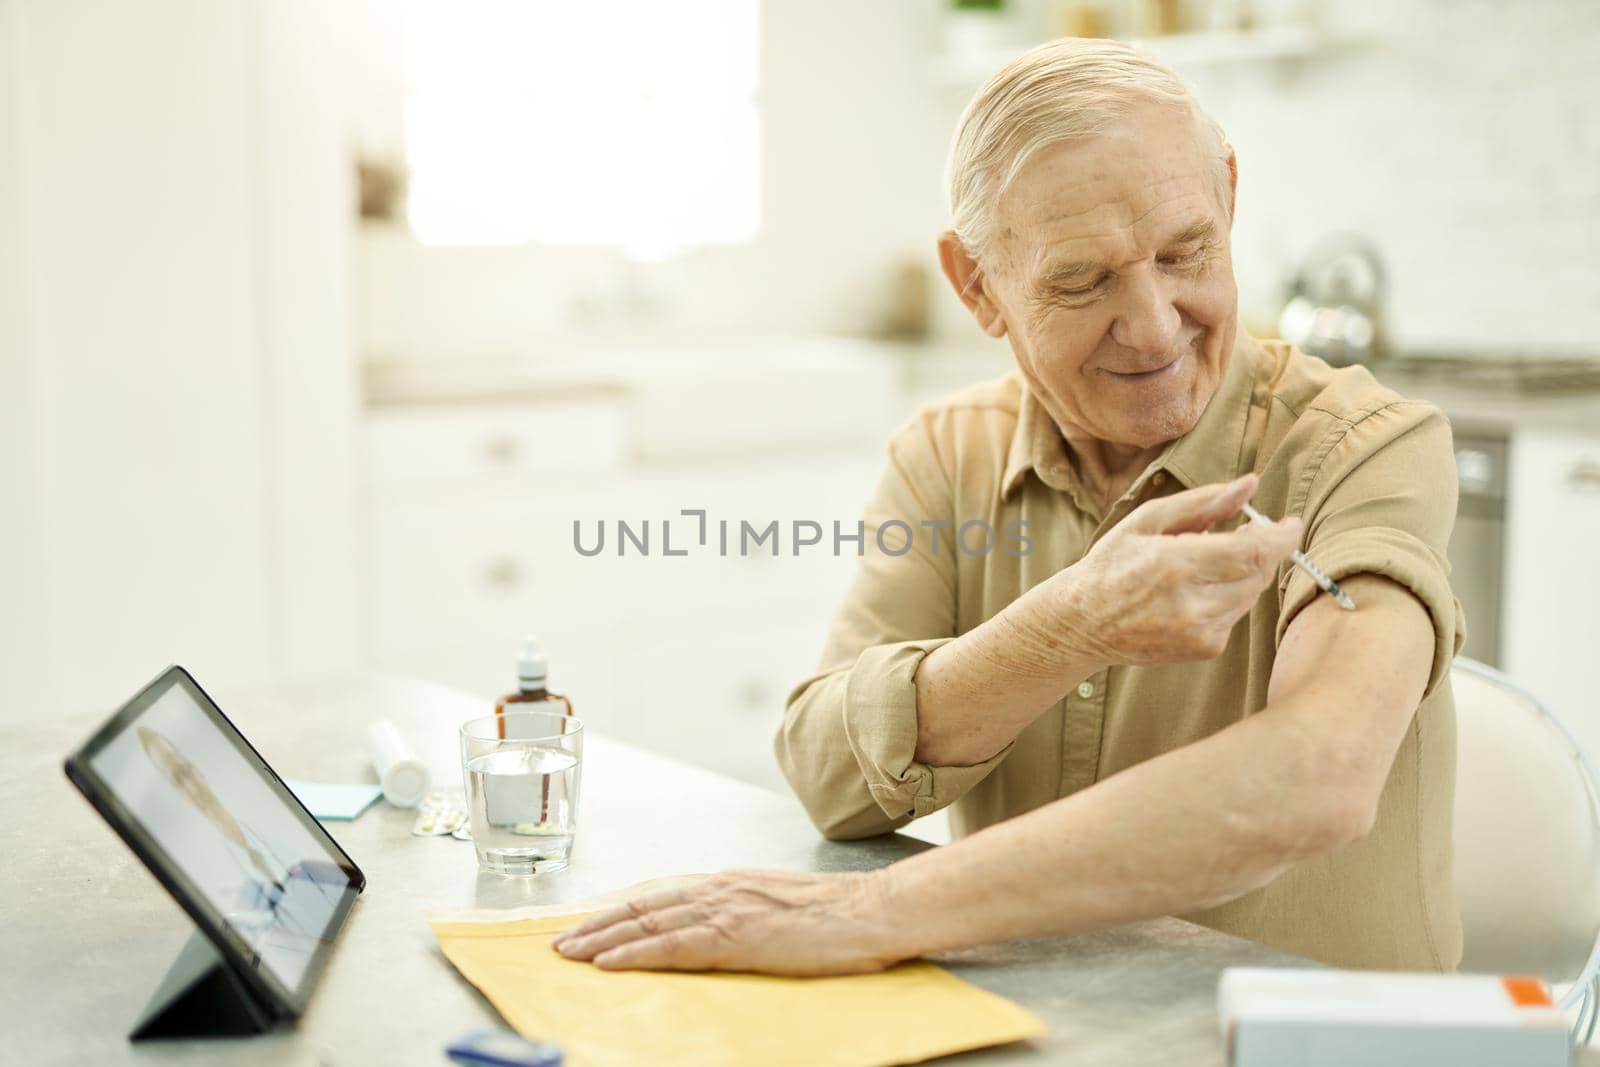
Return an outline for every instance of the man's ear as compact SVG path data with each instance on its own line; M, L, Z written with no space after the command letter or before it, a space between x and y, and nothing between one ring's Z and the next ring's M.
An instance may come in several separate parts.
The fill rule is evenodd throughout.
M1230 229L1236 205L1238 170L1236 154L1234 148L1225 142L1224 147L1226 151L1226 162L1229 178L1227 217L1230 221Z
M938 237L938 250L942 270L965 307L969 310L982 330L991 337L1002 338L1007 334L1005 321L989 288L989 282L978 262L971 256L954 230L947 230Z

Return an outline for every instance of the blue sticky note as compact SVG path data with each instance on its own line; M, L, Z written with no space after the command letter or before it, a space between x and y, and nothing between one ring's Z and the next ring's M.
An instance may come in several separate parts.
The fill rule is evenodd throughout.
M285 778L284 782L307 809L319 819L340 820L353 820L381 796L381 786L376 784L325 784Z

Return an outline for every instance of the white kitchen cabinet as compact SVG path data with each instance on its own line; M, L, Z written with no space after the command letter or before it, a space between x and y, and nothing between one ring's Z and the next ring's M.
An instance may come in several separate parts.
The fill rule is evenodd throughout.
M614 712L620 736L643 747L781 792L788 788L772 754L772 741L782 719L784 698L791 687L815 669L833 606L815 595L750 605L731 618L721 609L684 612L665 630L652 621L624 626L614 650Z
M355 577L355 383L348 289L351 166L331 86L339 70L328 6L316 0L173 0L142 4L5 0L0 8L0 230L0 424L6 426L0 488L7 530L0 554L0 670L20 688L0 715L108 708L173 660L219 688L357 666L359 599Z
M488 403L378 409L367 414L368 464L374 481L386 489L416 488L425 493L433 487L476 481L494 485L497 479L514 479L526 485L534 478L549 476L570 480L573 475L614 472L622 467L626 445L623 406L614 399L577 399L545 403Z
M1600 602L1600 459L1600 429L1590 432L1567 429L1520 429L1512 435L1510 497L1508 510L1506 606L1503 630L1507 673L1550 705L1576 731L1591 755L1600 756L1600 657L1597 653L1596 609Z
M513 685L515 654L523 633L538 633L549 649L552 686L571 695L580 717L616 737L766 786L784 787L769 749L788 689L814 668L829 621L855 569L855 556L832 554L832 521L853 529L878 470L881 447L746 453L671 462L642 462L618 438L631 424L620 396L611 405L593 400L383 408L367 421L369 532L369 660L382 670L440 679L482 694L486 703ZM740 555L737 546L740 520L758 527L780 523L780 554ZM794 555L791 534L795 519L819 522L827 540ZM617 548L619 519L639 533L649 523L649 553ZM605 549L593 557L580 554L572 542L575 519L587 547L605 523ZM684 509L706 510L706 545L699 544L699 519L681 514ZM544 452L536 443L582 440L582 447ZM720 521L730 523L730 555L720 554ZM686 555L664 555L663 524L671 522L671 546Z

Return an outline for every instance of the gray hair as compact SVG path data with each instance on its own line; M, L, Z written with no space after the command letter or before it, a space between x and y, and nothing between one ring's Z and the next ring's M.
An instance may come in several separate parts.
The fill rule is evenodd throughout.
M1216 200L1225 214L1230 213L1231 194L1226 141L1222 128L1203 111L1189 88L1173 70L1123 42L1097 39L1061 38L1034 48L1001 68L978 92L960 117L947 162L945 179L955 232L968 252L982 263L992 251L994 209L1000 198L1033 154L1050 145L1093 137L1144 102L1178 107L1193 117L1216 165Z

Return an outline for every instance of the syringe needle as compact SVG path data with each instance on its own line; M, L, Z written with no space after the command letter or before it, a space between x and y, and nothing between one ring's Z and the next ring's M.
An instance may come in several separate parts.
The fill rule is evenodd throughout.
M1296 548L1290 559L1311 577L1318 587L1331 595L1344 610L1355 610L1356 606L1351 598L1301 551ZM1270 520L1246 502L1242 506L1241 510L1253 523L1270 524Z

